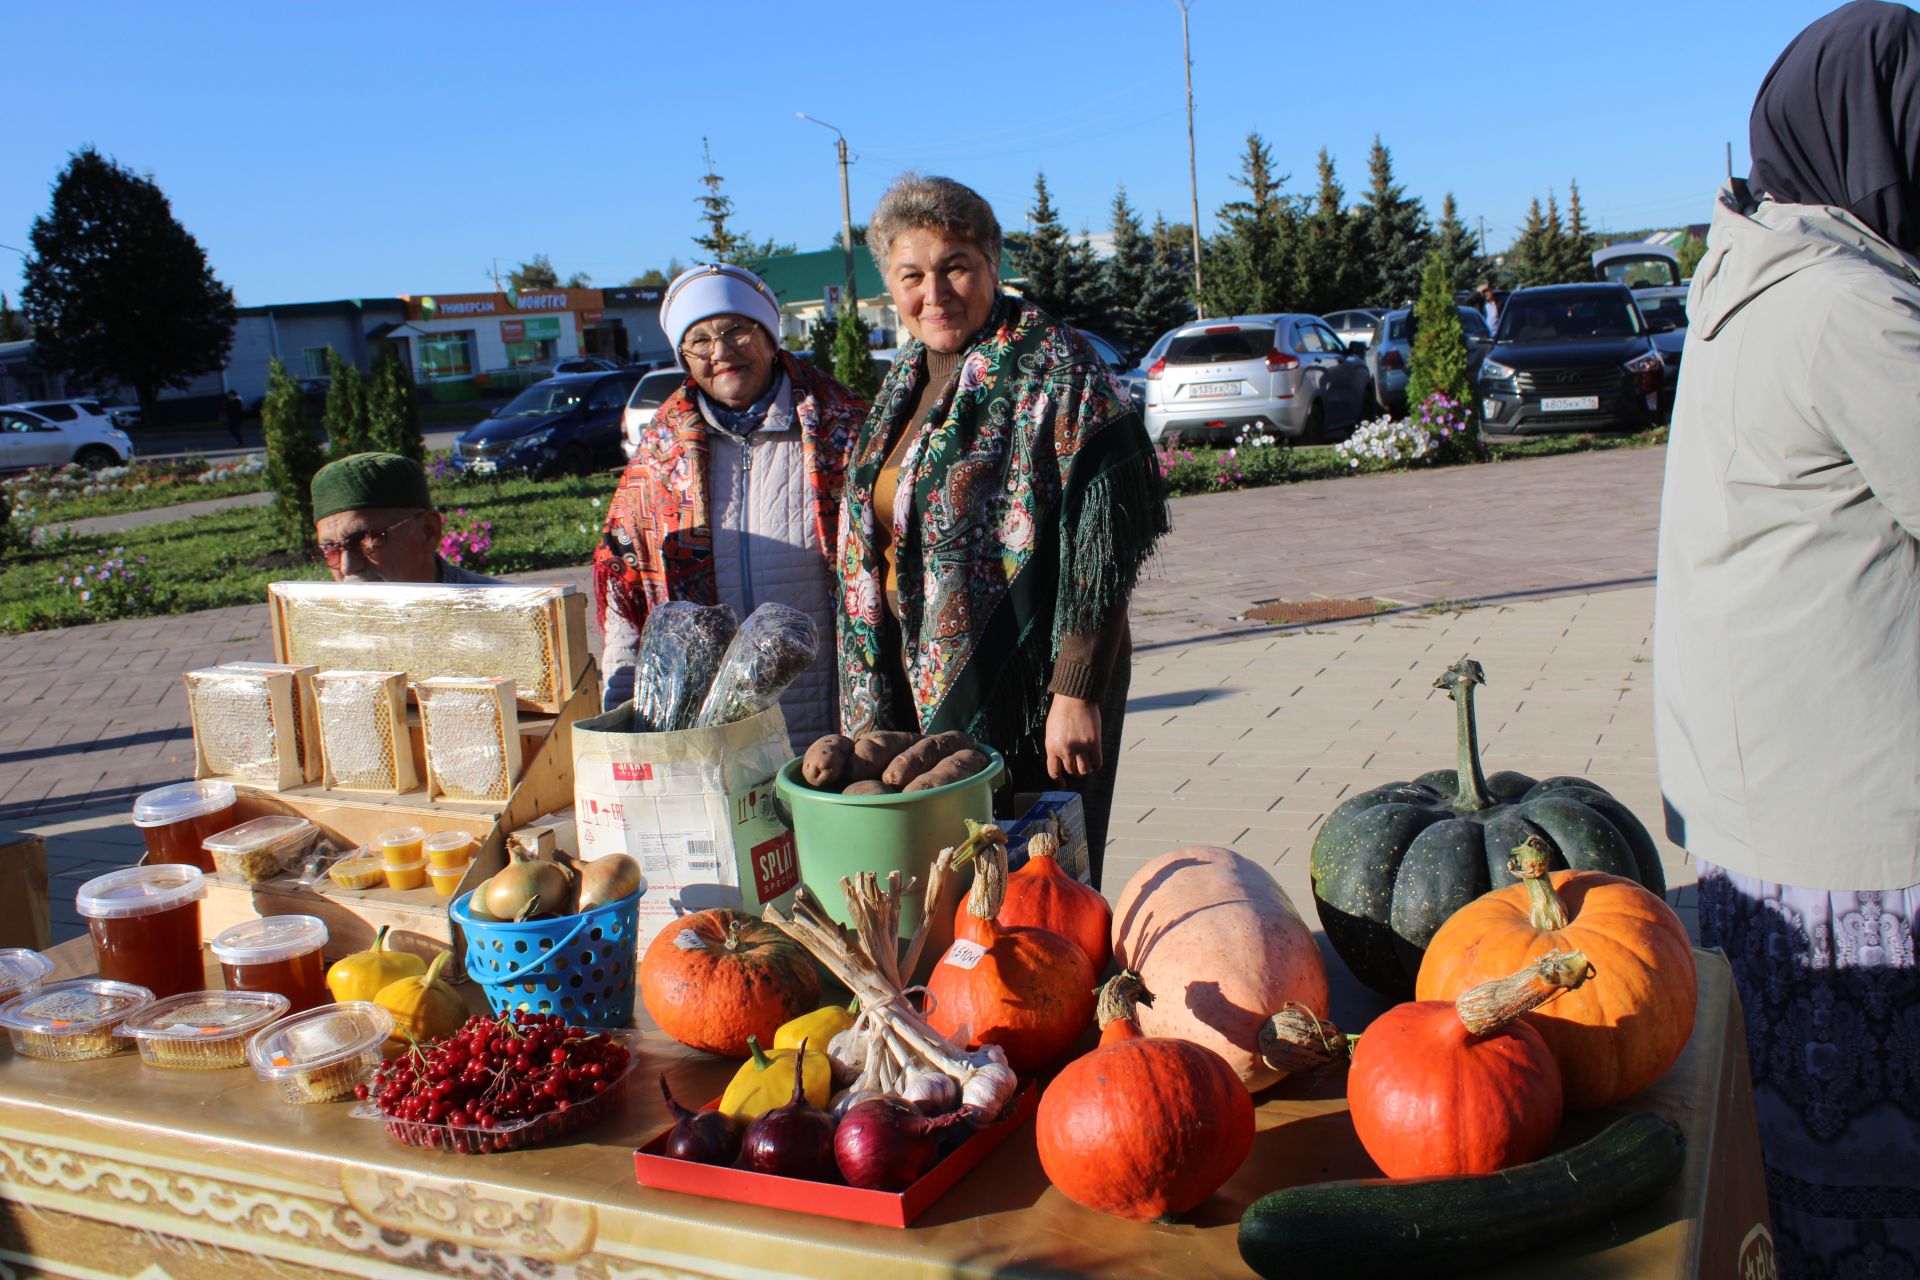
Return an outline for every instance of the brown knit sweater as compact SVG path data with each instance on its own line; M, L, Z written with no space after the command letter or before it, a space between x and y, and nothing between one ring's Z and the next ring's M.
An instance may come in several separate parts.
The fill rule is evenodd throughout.
M895 439L874 485L875 544L885 564L885 596L896 620L899 616L895 552L891 536L901 463L909 442L934 409L950 401L965 352L946 354L928 350L928 375L918 388L906 428ZM1115 608L1106 623L1095 634L1063 636L1048 687L1053 694L1096 702L1103 700L1116 659L1128 641L1128 610L1124 607Z

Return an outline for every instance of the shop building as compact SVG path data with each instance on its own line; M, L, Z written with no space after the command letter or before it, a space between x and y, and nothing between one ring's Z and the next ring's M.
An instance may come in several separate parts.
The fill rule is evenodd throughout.
M403 296L405 321L385 333L382 340L402 344L416 380L435 394L452 398L538 373L555 360L577 355L599 356L622 363L654 354L669 354L659 320L658 289L559 288L472 294Z

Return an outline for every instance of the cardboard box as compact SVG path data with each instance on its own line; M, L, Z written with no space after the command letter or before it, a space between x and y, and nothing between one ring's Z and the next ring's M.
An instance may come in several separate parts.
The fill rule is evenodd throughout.
M1038 1086L1031 1081L1022 1086L1005 1118L978 1131L936 1163L920 1179L899 1193L867 1190L836 1184L780 1177L674 1159L661 1154L671 1130L663 1131L635 1152L635 1178L643 1186L881 1226L905 1228L1030 1119L1037 1107ZM717 1099L704 1109L715 1108Z

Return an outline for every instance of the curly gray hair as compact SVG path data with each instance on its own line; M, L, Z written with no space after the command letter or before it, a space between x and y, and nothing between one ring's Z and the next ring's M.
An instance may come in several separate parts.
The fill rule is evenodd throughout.
M868 247L883 278L886 274L891 243L899 234L918 229L935 229L967 239L980 249L997 272L1001 258L1002 232L991 206L975 190L947 177L926 177L910 172L900 177L883 195L870 220L867 236Z

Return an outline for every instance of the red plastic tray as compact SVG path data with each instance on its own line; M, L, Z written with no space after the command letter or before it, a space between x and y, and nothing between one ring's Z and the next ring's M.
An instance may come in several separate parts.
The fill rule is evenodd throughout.
M636 1179L642 1186L882 1226L906 1227L1029 1119L1037 1108L1037 1086L1030 1082L1022 1087L1004 1118L971 1136L904 1191L898 1193L859 1189L833 1183L788 1178L673 1159L660 1154L671 1131L663 1131L635 1152Z

